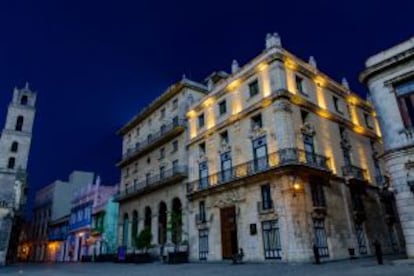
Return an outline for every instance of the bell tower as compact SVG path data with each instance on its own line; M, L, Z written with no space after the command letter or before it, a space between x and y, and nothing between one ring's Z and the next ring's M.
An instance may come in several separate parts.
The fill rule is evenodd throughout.
M32 132L35 114L36 94L30 90L28 82L23 89L14 88L13 97L8 109L5 126L0 137L0 168L12 172L17 172L17 170L21 170L26 171L32 136Z
M26 199L26 186L27 166L32 136L32 132L35 114L36 94L30 90L28 83L21 89L15 88L13 92L13 97L11 102L8 107L5 126L1 133L0 140L0 266L5 264L7 259L11 260L16 257L17 251L18 241L23 213L23 209Z

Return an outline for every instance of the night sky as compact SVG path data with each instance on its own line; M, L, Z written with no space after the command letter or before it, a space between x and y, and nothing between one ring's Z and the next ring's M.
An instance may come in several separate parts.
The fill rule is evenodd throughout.
M112 184L118 182L119 174L115 164L121 154L121 139L114 133L144 106L161 93L171 84L180 79L183 73L195 80L201 80L214 70L230 70L231 59L237 59L241 65L263 51L265 33L278 32L281 36L284 47L305 60L314 55L320 69L337 80L346 75L352 89L364 96L364 89L357 79L367 57L414 35L413 15L414 1L349 0L345 1L241 1L138 1L108 1L88 0L80 1L36 0L30 1L2 0L0 6L0 125L4 123L7 105L11 99L13 86L22 87L27 80L38 94L37 114L29 166L29 178L32 194L37 189L57 179L65 179L73 169L95 171L101 175L103 183Z

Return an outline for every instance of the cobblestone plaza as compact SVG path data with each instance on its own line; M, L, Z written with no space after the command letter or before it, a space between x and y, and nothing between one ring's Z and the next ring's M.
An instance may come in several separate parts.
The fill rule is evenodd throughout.
M28 275L32 276L59 275L116 275L120 276L133 275L167 275L171 276L178 275L185 276L196 275L200 276L205 275L235 275L239 276L248 275L287 275L292 276L299 275L303 276L308 275L333 275L337 276L344 275L368 275L372 276L379 275L391 275L396 276L401 275L414 275L414 265L406 263L399 264L388 258L385 258L384 265L379 266L374 258L362 258L364 259L342 261L325 263L321 265L307 264L263 263L258 264L250 263L239 265L232 265L228 262L208 263L196 263L177 265L167 265L156 263L135 265L137 264L95 263L57 264L53 263L47 264L19 264L7 267L0 268L0 275Z

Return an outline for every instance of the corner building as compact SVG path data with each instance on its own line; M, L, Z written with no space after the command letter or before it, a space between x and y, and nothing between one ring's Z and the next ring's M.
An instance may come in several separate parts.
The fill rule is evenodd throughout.
M390 178L390 183L385 187L386 191L394 196L397 204L399 216L406 243L406 252L408 257L414 258L414 37L407 40L368 58L365 64L366 68L360 75L360 81L369 87L371 101L380 115L380 124L382 130L385 150L381 157L385 163L387 172Z
M189 138L187 145L189 171L187 183L189 250L191 260L215 261L230 258L242 248L247 261L263 261L269 259L280 259L284 261L312 261L314 244L323 259L338 259L347 258L352 254L359 256L374 254L373 241L380 240L384 253L399 252L403 245L399 225L392 201L384 201L379 189L384 181L382 165L376 157L383 152L376 115L372 105L351 92L345 79L341 85L318 70L315 59L311 57L307 63L282 48L280 37L276 34L269 34L266 38L266 48L262 53L243 66L233 61L231 74L208 83L209 93L187 113ZM385 218L391 219L396 222L389 227Z
M152 236L151 244L156 245L150 250L153 255L166 255L168 248L178 246L188 238L187 225L186 179L188 174L186 145L188 136L187 131L186 113L190 105L199 100L207 93L207 87L183 77L183 79L170 87L159 97L136 116L117 133L123 137L123 156L118 165L121 171L120 190L116 198L119 203L119 214L118 245L125 247L128 253L132 253L136 249L135 240L141 231L146 228L150 229Z

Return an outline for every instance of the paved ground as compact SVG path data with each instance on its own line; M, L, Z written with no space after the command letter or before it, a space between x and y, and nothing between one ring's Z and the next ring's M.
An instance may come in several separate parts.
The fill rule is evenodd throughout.
M376 264L375 260L371 258L366 259L332 262L320 265L306 264L293 264L275 263L253 264L232 265L228 263L197 263L177 265L169 265L157 263L147 264L138 264L90 263L58 264L21 264L0 268L0 275L31 275L35 276L64 275L84 275L103 276L110 275L123 276L128 275L175 276L173 275L188 276L219 275L240 276L248 275L263 276L272 275L305 276L316 275L320 276L325 275L334 276L349 275L356 276L360 275L367 276L385 275L400 276L407 276L414 275L414 264L409 264L405 263L396 265L389 259L386 260L384 265L380 266Z

